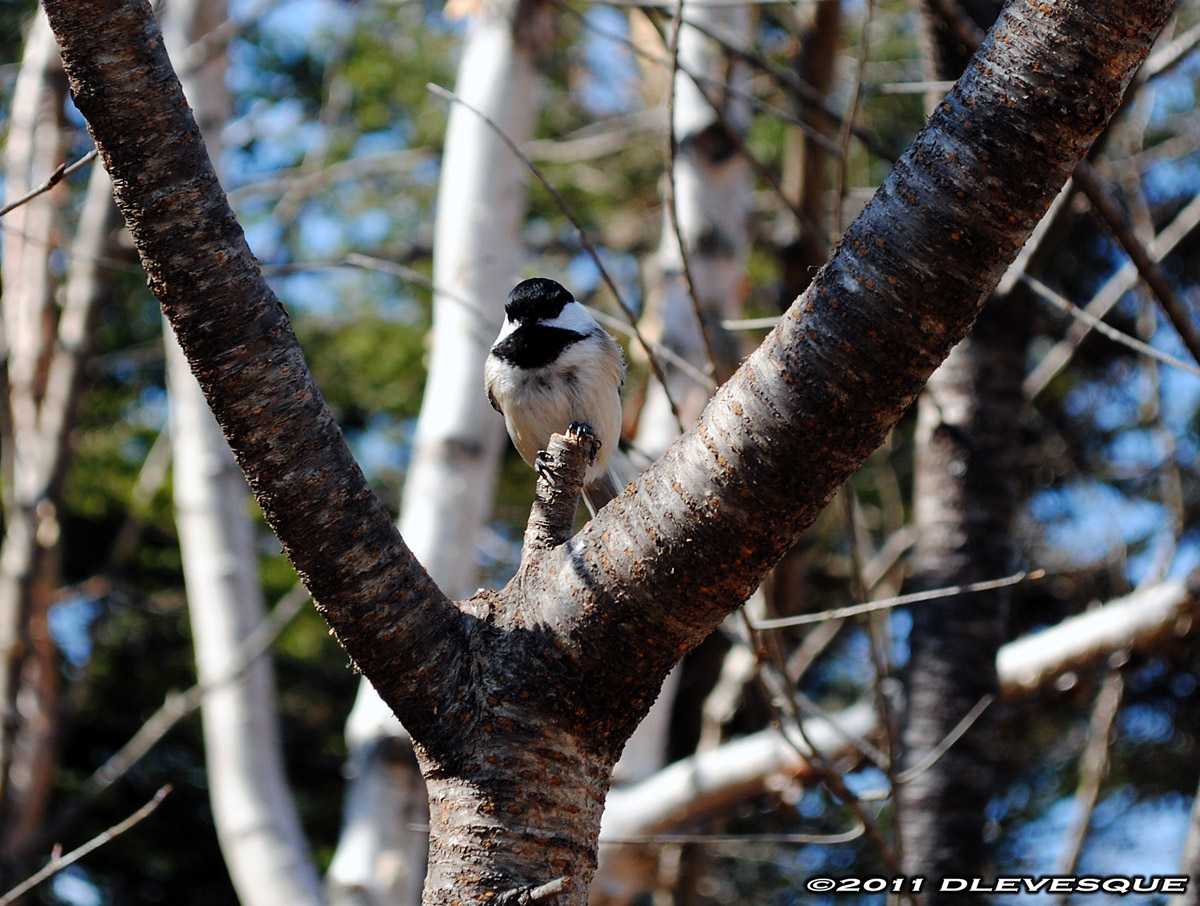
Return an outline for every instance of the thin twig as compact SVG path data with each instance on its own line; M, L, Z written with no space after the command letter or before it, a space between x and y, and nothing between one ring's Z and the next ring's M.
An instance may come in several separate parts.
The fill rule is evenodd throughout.
M432 293L468 307L478 308L465 297L441 288L419 271L398 262L361 253L350 252L342 259L291 262L277 265L265 265L260 268L265 276L276 276L321 269L351 268L387 274L427 290Z
M85 781L77 795L56 814L32 846L43 845L45 840L56 836L81 814L83 810L103 792L131 770L179 721L199 708L208 694L226 684L235 681L273 642L309 599L304 587L298 584L283 597L266 617L245 639L223 675L207 683L197 683L185 691L169 693L162 704L126 743L103 764Z
M882 751L860 735L853 734L843 729L836 717L797 689L793 695L800 713L810 719L819 719L830 727L832 733L847 745L862 754L881 770L886 772L894 757Z
M1109 325L1075 305L1040 281L1024 273L1020 279L1033 289L1039 296L1108 338L1135 351L1193 375L1200 376L1200 368L1157 349Z
M521 161L542 185L574 227L582 245L597 267L601 277L629 322L633 335L646 353L648 361L657 378L666 390L666 376L662 364L654 354L651 344L643 337L637 326L637 315L622 296L585 229L566 201L540 169L519 147L492 118L451 91L434 83L427 83L426 88L439 97L459 104L482 120ZM678 407L668 392L667 399L681 433L684 429Z
M104 831L86 843L65 855L56 855L40 870L0 897L0 906L7 906L27 892L70 865L129 830L154 812L173 788L169 785L164 785L155 794L152 799L124 820Z
M753 624L754 630L770 630L846 618L921 602L1010 586L1024 581L1040 579L1045 575L1043 569L1027 573L1022 571L1003 578L956 586L951 586L887 598L814 613L761 620Z
M1073 805L1074 818L1056 869L1058 873L1069 874L1074 871L1083 847L1108 764L1112 730L1120 707L1124 688L1123 678L1119 669L1115 668L1109 671L1097 696L1088 731L1088 741L1080 760L1080 779ZM1059 898L1060 903L1065 902L1065 895Z
M63 163L58 166L42 184L28 192L24 195L0 208L0 218L53 188L64 179L93 162L98 155L98 150L94 147L71 165Z
M898 762L898 740L891 707L884 689L884 682L889 670L888 651L891 647L883 636L886 627L880 619L871 619L867 628L872 669L871 688L883 741L884 760L881 767L887 777L889 789L897 789L896 767ZM858 500L852 479L845 482L840 490L851 547L851 590L861 601L867 597L868 591L863 576L868 540L860 529L860 521L857 517ZM894 798L891 830L891 844L895 851L897 860L903 865L904 858L901 809L899 800Z
M188 46L176 64L177 73L181 79L192 75L226 50L231 42L241 34L249 24L267 12L279 0L264 0L242 11L238 21L228 18L205 34L199 37Z
M990 694L982 697L941 741L919 762L896 776L896 782L902 784L910 782L925 772L940 760L945 754L970 728L994 701L996 696Z
M653 349L664 361L674 366L689 377L710 395L716 388L716 381L712 376L704 374L701 370L669 347L657 342L650 341ZM633 331L627 323L593 307L588 306L590 313L605 327L611 331L633 337Z
M702 25L686 19L685 24L719 43L726 50L778 78L789 87L796 89L804 103L815 103L838 123L842 122L841 114L833 110L819 93L785 70L775 68L766 60L748 49L734 46ZM838 149L830 140L811 125L787 110L763 101L752 93L741 91L727 84L682 68L698 85L712 87L747 103L757 110L798 128L806 135L836 154ZM666 68L670 67L669 59L655 55L638 46L626 36L598 26L564 0L552 0L559 8L580 20L582 27L597 35L625 46L635 55L651 63ZM879 140L866 130L856 127L854 133L872 153L884 160L894 162L898 156L884 148Z
M769 707L774 712L782 737L810 766L820 781L837 800L847 807L864 828L864 833L875 845L888 868L897 875L902 873L901 864L897 854L878 823L868 812L865 805L846 785L843 777L828 761L808 737L792 687L786 678L785 669L771 660L771 652L775 650L764 643L764 638L756 634L744 609L738 612L749 635L756 662L756 676Z
M1125 262L1104 284L1095 294L1085 310L1089 318L1080 318L1064 339L1058 342L1042 359L1022 384L1027 398L1034 399L1068 363L1074 351L1087 335L1094 324L1109 311L1136 282L1137 272L1132 262ZM1159 262L1169 254L1200 225L1200 195L1196 195L1149 244L1150 252ZM1024 278L1022 273L1012 281ZM1066 303L1066 311L1070 311L1070 303Z
M883 141L868 129L847 121L844 114L834 108L824 95L793 72L776 66L755 50L735 43L706 27L688 20L684 22L718 43L728 52L742 59L780 85L791 90L802 106L814 107L840 127L849 130L873 155L892 164L898 159L898 155L884 145ZM840 147L809 124L785 113L785 121L800 127L804 134L819 142L831 153L840 154Z
M1175 558L1186 523L1182 481L1177 457L1178 449L1174 433L1163 422L1163 384L1157 362L1152 359L1145 359L1143 364L1152 392L1147 395L1141 407L1141 422L1151 429L1162 445L1162 465L1157 479L1163 506L1168 515L1159 538L1152 547L1150 562L1137 584L1138 589L1158 584L1165 579ZM1157 325L1154 307L1149 301L1144 301L1138 316L1139 333L1145 338L1151 337Z
M673 66L689 78L711 109L721 127L736 146L738 152L749 164L757 176L770 186L777 199L788 208L799 225L804 229L815 230L811 217L794 202L783 188L774 170L765 164L752 152L742 131L731 124L720 104L704 86L712 80L677 64L677 52L673 52ZM720 46L725 53L749 63L745 56L735 51L732 41L716 37L716 32L691 20L683 19L682 23ZM802 133L831 152L837 153L836 146L812 127L801 128ZM731 84L725 84L722 94L726 97L739 99L740 92ZM669 98L673 104L674 92L674 75L671 79L672 90ZM716 321L717 326L724 326L725 321ZM678 15L673 22L680 22ZM673 32L672 41L677 40ZM672 181L672 194L675 187Z
M618 837L601 837L599 841L601 846L670 844L723 845L753 844L758 843L808 845L836 845L851 842L864 836L865 828L861 823L850 830L836 834L777 833L752 834L670 834L623 835Z
M849 144L862 95L862 77L869 53L869 32L875 8L875 0L867 0L863 13L862 30L853 76L849 102L842 120L838 143L838 170L836 184L838 185L839 199L834 225L835 235L831 236L829 246L834 245L844 229L845 202L848 193L849 155Z
M445 289L432 281L420 271L395 261L361 253L352 252L339 259L299 261L275 265L262 265L260 269L268 277L325 269L352 268L391 275L468 308L479 309L478 305L461 295ZM668 347L651 341L651 347L662 360L676 367L709 393L717 387L715 381ZM610 331L633 338L637 335L627 322L591 306L586 306L594 317Z
M1200 363L1200 333L1193 324L1187 307L1158 265L1157 259L1138 239L1124 215L1109 197L1087 158L1079 161L1072 174L1072 181L1086 195L1095 213L1108 228L1133 262L1139 274L1155 294L1168 319L1193 357ZM962 31L961 12L951 0L930 0L964 45L974 51L982 41L983 35ZM1173 43L1171 52L1159 58L1156 69L1141 77L1143 81L1175 65L1200 39L1200 35L1194 27L1177 44Z
M1193 323L1187 307L1154 258L1137 237L1124 215L1108 195L1086 158L1078 163L1072 179L1086 196L1097 214L1104 222L1138 269L1138 272L1157 298L1164 312L1193 358L1200 362L1200 332Z

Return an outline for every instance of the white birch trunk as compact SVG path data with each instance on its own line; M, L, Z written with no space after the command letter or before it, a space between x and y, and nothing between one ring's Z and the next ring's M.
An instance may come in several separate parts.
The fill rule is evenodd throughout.
M48 551L57 546L58 530L55 502L48 486L56 471L55 462L47 459L38 424L46 371L54 346L56 323L49 259L54 249L61 193L47 193L12 211L5 220L3 235L3 352L6 358L9 422L4 452L4 536L0 552L0 708L6 716L0 732L0 851L6 866L17 867L21 854L38 827L53 776L52 740L58 669L45 624L50 592L44 579ZM46 180L60 160L63 142L59 123L65 88L54 39L44 16L39 13L31 25L15 87L5 155L5 196L15 200ZM17 880L0 871L0 880L5 886Z
M214 686L205 696L202 717L210 796L219 842L233 883L243 906L315 906L322 902L320 883L308 852L285 775L274 697L273 672L266 652L239 673L235 673L242 643L266 615L257 570L255 539L249 517L250 500L245 481L170 330L165 335L170 406L175 504L199 681ZM228 102L224 81L224 57L220 55L182 82L214 157ZM225 3L208 0L176 0L164 20L164 36L171 54L179 60L187 46L225 19Z
M658 279L651 296L647 332L703 371L709 366L709 346L715 355L716 379L724 379L741 357L735 341L711 322L737 316L743 289L746 257L749 249L750 167L738 144L750 121L746 104L711 87L724 81L744 95L749 91L749 71L744 62L731 57L714 41L685 23L678 32L679 69L674 78L673 130L677 148L674 166L675 228L668 205L664 205L662 237L655 264ZM635 446L655 460L677 436L679 430L661 385L650 385ZM692 0L682 5L683 20L729 38L739 46L749 46L750 16L747 8ZM665 363L670 399L675 402L685 427L693 422L709 398L708 390L682 371ZM710 325L707 345L696 316L697 307ZM697 300L691 298L684 271L684 252ZM704 78L704 93L688 73Z
M491 506L498 461L506 441L502 421L490 407L483 388L483 363L503 316L503 301L520 272L527 175L525 167L479 117L458 104L451 106L441 171L434 242L434 317L427 382L402 501L400 529L405 541L443 590L454 599L470 595L476 582L475 541ZM426 838L410 825L427 821L425 795L413 760L392 741L408 741L400 726L364 680L347 728L351 778L347 795L342 837L327 877L331 900L376 905L417 903L424 875ZM487 115L519 145L530 138L540 77L529 52L515 37L517 4L508 0L484 3L470 23L457 78L457 94Z
M36 437L37 406L40 398L39 382L53 335L53 284L49 268L61 192L50 192L31 200L6 216L2 236L3 317L15 444L12 479L17 499L29 499L35 494L39 470ZM40 11L32 22L15 87L6 144L4 192L7 199L17 199L44 182L60 162L64 143L60 129L60 112L65 89L55 41L44 15Z
M710 86L726 82L743 93L748 89L749 69L696 29L682 24L678 38L679 69L674 78L673 132L677 148L673 170L675 215L664 202L663 229L655 265L657 283L651 289L646 333L687 361L718 379L730 374L740 357L730 336L713 324L706 344L696 310L709 322L737 316L749 243L750 169L737 144L750 120L745 105ZM679 425L670 407L673 400L684 427L693 422L709 399L709 389L667 361L663 363L668 386L653 381L648 389L633 447L653 461L678 437ZM669 676L658 699L626 747L614 773L617 783L644 782L665 764L671 713L678 681L678 669ZM653 861L633 846L602 849L596 884L616 904L653 885ZM682 5L682 18L748 47L750 19L748 8L688 1ZM716 109L688 73L702 77ZM685 255L696 297L693 302L684 269ZM718 361L710 363L710 347Z

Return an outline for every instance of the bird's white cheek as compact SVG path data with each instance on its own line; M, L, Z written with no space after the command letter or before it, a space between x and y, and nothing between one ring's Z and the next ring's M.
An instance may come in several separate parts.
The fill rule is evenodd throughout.
M508 320L506 317L501 326L499 332L493 344L493 346L505 339L519 327L519 323Z

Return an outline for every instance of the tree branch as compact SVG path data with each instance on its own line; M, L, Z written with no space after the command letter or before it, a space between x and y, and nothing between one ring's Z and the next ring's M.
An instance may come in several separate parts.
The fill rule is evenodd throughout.
M1123 91L1173 5L1117 3L1010 4L963 76L845 237L817 278L735 376L719 391L700 421L617 502L576 535L564 555L563 592L587 603L558 630L580 649L595 652L592 631L602 621L609 652L637 652L641 670L660 680L682 651L696 644L741 602L905 411L927 377L972 325L981 303L1120 102ZM579 687L600 714L648 697L624 658L592 656Z
M1002 698L1007 700L1035 694L1075 672L1109 657L1113 652L1124 649L1140 652L1160 651L1165 642L1189 634L1195 630L1200 602L1200 572L1186 580L1171 579L1107 603L1102 607L1066 619L1056 625L1006 644L998 651L997 662Z
M524 537L521 568L527 568L530 555L556 547L569 538L584 481L585 470L596 452L598 445L590 426L571 425L566 434L552 434L547 448L539 457L538 476L535 499Z
M172 789L169 784L160 788L155 794L152 799L128 817L66 855L54 855L42 869L0 897L0 906L7 906L21 896L57 873L130 829L154 812Z
M0 208L0 218L58 185L61 181L94 161L98 153L94 147L70 165L61 163L43 183L16 199Z
M1135 265L1140 275L1157 298L1169 321L1194 359L1200 363L1200 332L1193 323L1187 306L1151 253L1139 240L1124 214L1114 202L1088 162L1083 159L1073 174L1074 181L1088 199L1094 210L1104 222Z
M421 677L438 667L439 656L453 658L453 630L459 615L404 545L384 505L370 489L309 372L284 311L262 277L217 179L166 52L147 0L107 0L83 5L64 0L46 0L44 6L60 46L77 107L87 120L155 294L175 330L210 404L271 526L345 648L393 706L403 701L408 723L418 726L434 712Z

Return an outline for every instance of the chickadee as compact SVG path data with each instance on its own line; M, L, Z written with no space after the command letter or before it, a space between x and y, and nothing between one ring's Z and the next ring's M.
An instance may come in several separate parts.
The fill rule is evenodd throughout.
M538 452L546 448L552 433L564 433L574 421L590 426L600 447L585 474L584 497L593 515L621 489L608 468L621 431L621 391L626 371L620 346L561 284L546 278L524 280L511 291L505 303L506 318L485 362L485 383L490 404L504 416L507 432L524 461L535 469Z

